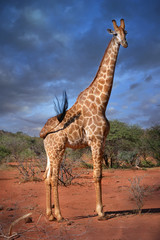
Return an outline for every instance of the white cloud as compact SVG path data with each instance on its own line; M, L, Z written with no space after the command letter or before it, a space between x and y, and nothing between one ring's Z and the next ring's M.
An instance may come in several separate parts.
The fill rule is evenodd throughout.
M122 108L124 109L128 109L128 105L123 105Z
M26 8L24 12L24 15L28 22L29 22L34 25L38 25L40 26L45 24L46 22L47 17L45 15L42 11L43 10L38 9Z
M27 42L31 44L31 45L40 46L42 45L42 41L40 39L39 35L32 32L27 32L25 33L19 37L19 39L25 42Z
M64 45L68 45L68 44L71 40L68 34L67 34L60 32L59 33L53 34L53 41L55 41L55 40L63 44Z
M155 104L159 104L160 102L160 94L157 94L150 99L150 103Z
M113 117L117 114L117 110L113 107L109 107L108 109L107 107L106 114L108 116L112 116Z

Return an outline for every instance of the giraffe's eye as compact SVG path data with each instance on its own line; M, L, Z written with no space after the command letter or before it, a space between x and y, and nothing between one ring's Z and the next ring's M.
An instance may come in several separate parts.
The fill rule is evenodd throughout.
M119 34L115 33L112 35L116 36Z

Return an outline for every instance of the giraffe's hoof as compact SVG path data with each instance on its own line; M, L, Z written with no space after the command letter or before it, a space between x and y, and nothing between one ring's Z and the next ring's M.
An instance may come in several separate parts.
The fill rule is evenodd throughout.
M107 215L102 216L98 217L98 221L103 221L108 220L108 219Z
M51 214L48 218L49 221L56 221L56 218L52 215Z
M59 223L62 223L67 221L67 219L66 219L62 217L62 218L58 220L57 218L57 222Z

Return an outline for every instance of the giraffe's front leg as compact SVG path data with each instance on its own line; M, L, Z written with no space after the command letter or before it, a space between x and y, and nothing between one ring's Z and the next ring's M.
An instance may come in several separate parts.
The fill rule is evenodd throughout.
M96 196L96 211L99 217L104 217L105 215L103 211L102 196L102 188L101 183L102 177L101 173L102 175L100 168L98 171L97 167L97 165L95 169L94 167L93 173L93 177L95 186Z
M101 184L102 176L102 151L101 144L95 143L97 144L93 144L93 146L91 146L92 151L93 165L93 177L95 186L96 196L96 211L99 217L102 218L105 216L104 211L103 213L102 196L102 188Z

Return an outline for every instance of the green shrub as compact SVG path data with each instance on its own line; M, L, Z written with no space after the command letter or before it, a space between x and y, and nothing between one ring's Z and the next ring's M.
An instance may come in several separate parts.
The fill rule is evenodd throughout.
M23 160L26 158L37 158L42 159L46 158L43 144L43 140L37 137L31 137L27 135L22 133L23 132L12 133L1 131L0 132L0 159L2 159L4 158L8 161L16 161L21 159Z
M155 165L146 161L148 156L153 157L157 162L157 166L160 166L160 125L145 130L137 126L130 126L126 124L116 120L110 122L111 127L110 132L106 140L105 149L105 155L107 155L108 159L111 159L112 164L111 166L115 168L124 167L126 166L129 167L133 165L136 158L136 154L145 160L140 164L145 167L151 167ZM42 166L44 166L46 157L42 139L38 137L31 137L21 132L11 133L0 130L0 161L4 160L9 161L16 161L22 159L22 162L25 158L29 159L33 158L40 159L42 163ZM87 161L92 158L91 154L90 147L82 149L74 150L70 149L66 149L66 154L67 158L70 162L76 166L81 164L83 167L92 168L83 162L81 163L82 159Z
M127 161L125 162L131 165L133 165L137 157L137 152L127 151L121 151L123 152L119 152L118 155L118 160L121 161Z
M36 154L35 153L32 149L28 148L24 149L24 150L20 152L19 156L21 157L19 158L25 159L29 159L36 158Z
M0 161L2 161L2 159L11 154L11 151L5 147L4 146L0 146Z
M147 168L151 168L156 166L152 163L153 162L148 161L145 159L142 161L141 162L141 167Z
M81 160L80 166L83 168L92 169L93 169L93 164L86 163L85 161Z

